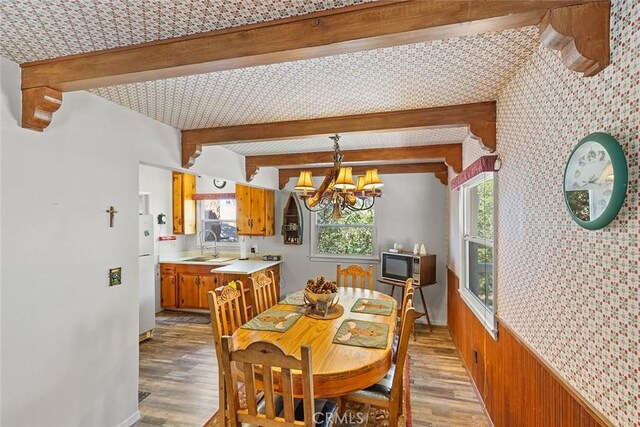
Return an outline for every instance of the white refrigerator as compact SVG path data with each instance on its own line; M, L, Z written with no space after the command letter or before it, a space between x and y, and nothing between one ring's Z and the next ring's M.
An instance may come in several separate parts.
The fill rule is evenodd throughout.
M154 250L153 215L139 215L139 315L139 333L143 334L155 328L155 273Z

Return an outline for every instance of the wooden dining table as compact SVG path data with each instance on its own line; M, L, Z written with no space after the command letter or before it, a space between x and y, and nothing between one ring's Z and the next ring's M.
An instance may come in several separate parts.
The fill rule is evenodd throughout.
M397 306L395 299L380 292L358 289L340 288L338 292L339 303L344 309L343 315L334 319L315 319L304 315L285 332L263 331L240 328L232 336L234 349L244 349L253 342L266 341L277 345L287 354L300 358L300 349L302 345L310 345L312 350L314 397L328 398L341 396L370 386L376 383L386 375L392 364L392 349L395 330ZM345 319L352 319L389 324L387 344L384 349L362 347L333 343L333 339ZM359 298L393 300L393 310L389 316L350 312L353 306ZM299 397L302 393L302 382L300 372L292 371L293 393ZM304 307L291 305L279 304L272 309L294 311L302 311ZM273 377L275 390L279 391L279 371L274 367ZM237 371L240 382L243 374ZM257 372L256 379L260 380Z

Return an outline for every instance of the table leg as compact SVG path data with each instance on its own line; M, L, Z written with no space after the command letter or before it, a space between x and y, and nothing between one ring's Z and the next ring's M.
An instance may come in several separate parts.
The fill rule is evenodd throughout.
M394 295L396 285L394 284L391 285L392 287L390 294L389 294L390 296L395 298Z
M431 331L433 331L428 312L428 310L424 295L423 290L423 289L421 286L420 291L421 298L423 305L424 309L427 320L430 330Z

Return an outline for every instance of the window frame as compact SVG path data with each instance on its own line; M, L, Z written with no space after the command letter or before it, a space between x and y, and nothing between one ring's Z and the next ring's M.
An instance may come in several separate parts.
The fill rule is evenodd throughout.
M317 216L317 212L310 212L310 217L309 226L310 234L309 259L313 261L323 261L334 262L338 260L358 262L366 262L379 261L378 228L380 212L376 205L371 209L374 209L374 221L372 225L321 225L320 228L325 226L351 228L355 227L372 228L372 241L373 251L372 255L338 254L333 254L319 253L317 248L318 246L317 232L318 226L316 222Z
M237 229L237 212L235 217L232 222L231 220L226 218L221 218L217 220L205 219L204 216L205 207L204 206L206 200L198 200L198 215L197 228L198 233L205 229L205 223L218 221L223 222L231 222L236 223L236 231ZM240 236L237 236L238 241L234 242L222 242L218 241L216 246L227 246L231 247L240 245ZM238 201L234 198L227 198L223 199L215 199L220 202L230 200ZM205 240L204 243L205 245L209 244L213 244L213 241L209 241ZM197 242L198 246L200 244L199 237ZM206 240L206 235L204 237Z
M460 186L460 215L459 230L461 254L461 273L458 290L461 297L492 337L497 340L497 305L498 285L496 264L497 260L496 217L497 205L498 175L494 172L483 172ZM469 243L476 243L491 247L493 252L493 263L492 267L493 285L492 291L493 295L493 304L490 310L469 288ZM467 235L467 229L471 221L471 212L468 208L470 190L485 182L489 178L493 178L493 214L491 219L492 229L492 238L488 246L487 239L474 236Z

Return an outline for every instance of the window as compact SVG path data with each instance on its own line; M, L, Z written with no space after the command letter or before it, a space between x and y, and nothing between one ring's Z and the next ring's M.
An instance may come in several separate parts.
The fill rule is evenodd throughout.
M463 252L463 272L460 291L462 297L495 338L496 328L495 314L496 310L495 256L494 235L495 173L484 172L461 186L463 200L461 205L463 222L462 226Z
M332 209L328 209L314 214L312 219L312 256L323 257L330 257L334 256L343 258L347 257L360 258L372 258L376 256L375 241L375 227L376 217L374 208L368 210L354 212L346 210L342 213L342 218L338 220L331 220Z
M201 230L209 230L214 233L219 243L233 243L238 242L236 219L236 203L235 199L220 199L218 200L203 200L200 202L201 210ZM213 242L214 239L211 233L204 233L205 242Z

